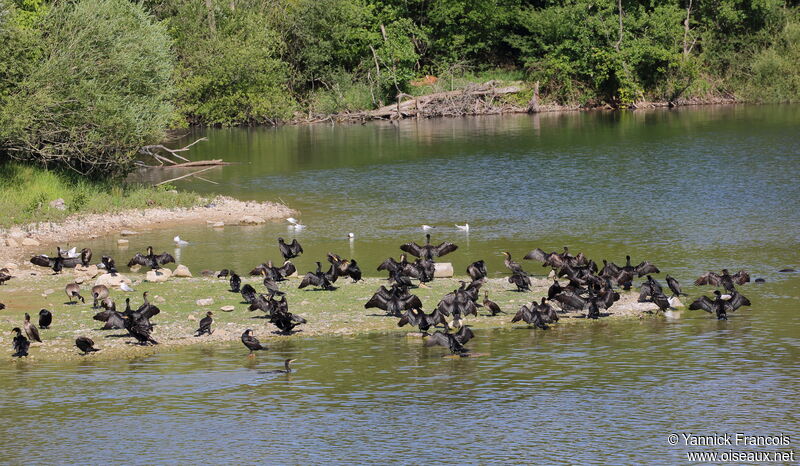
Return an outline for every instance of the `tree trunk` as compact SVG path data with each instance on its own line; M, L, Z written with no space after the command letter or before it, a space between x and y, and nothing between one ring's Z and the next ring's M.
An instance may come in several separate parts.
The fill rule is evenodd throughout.
M692 48L689 44L690 24L690 17L692 5L692 0L688 0L687 13L686 18L684 22L684 29L683 50L683 54L685 60L688 56Z
M216 35L216 28L214 11L213 0L205 0L205 3L207 10L209 29L212 35Z
M621 43L623 39L623 19L622 0L618 0L618 8L619 28L618 42L615 45L616 52L620 50Z
M536 81L534 85L534 90L532 98L528 105L528 113L539 113L539 81Z

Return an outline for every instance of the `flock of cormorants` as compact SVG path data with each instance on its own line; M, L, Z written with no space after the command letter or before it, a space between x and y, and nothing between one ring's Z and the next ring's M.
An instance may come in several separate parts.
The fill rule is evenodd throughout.
M443 296L431 312L425 313L421 299L411 293L412 289L435 279L436 259L456 251L459 247L452 243L431 244L431 235L426 233L423 246L411 241L402 245L399 260L389 256L376 269L388 273L388 287L382 285L363 307L381 309L389 316L399 319L398 326L412 325L422 332L426 346L444 345L455 355L470 356L465 346L475 335L464 321L468 315L478 316L478 308L483 308L491 317L506 314L484 291L482 303L477 302L488 274L484 260L473 261L465 270L471 281L460 281L459 287ZM621 298L617 289L630 290L634 279L646 277L639 287L639 302L653 302L661 312L672 308L663 286L651 276L661 272L654 264L644 261L634 266L629 255L623 267L604 260L601 268L581 252L574 256L565 245L563 252L546 252L537 247L522 258L554 270L553 283L541 299L521 306L511 319L511 323L522 322L534 328L545 329L559 321L559 313L586 310L585 318L598 319ZM297 326L307 323L304 318L290 312L285 292L278 285L297 271L291 260L304 252L296 238L290 244L278 237L278 245L285 262L278 267L270 261L260 264L250 271L250 276L262 276L265 293L260 293L250 284L242 285L241 277L232 270L224 269L218 273L204 270L203 274L227 279L231 292L240 293L252 312L258 310L283 334L293 334ZM103 323L102 330L123 329L141 345L159 344L151 335L153 324L149 321L162 311L149 301L147 292L143 293L143 303L134 310L130 298L126 298L124 311L118 311L107 286L97 285L91 289L94 309L103 309L92 318ZM704 310L725 321L727 314L751 302L734 288L750 281L749 275L743 270L732 275L724 268L721 273L709 272L695 280L695 285L721 286L728 294L727 298L718 290L714 291L715 299L702 295L689 305L690 310ZM348 277L355 283L361 281L362 273L356 261L328 252L329 268L323 272L322 262L316 262L316 270L305 274L297 288L311 287L328 291L337 290L334 285L339 278ZM60 273L63 269L89 265L93 254L90 249L63 251L58 247L55 256L38 255L31 258L31 263ZM13 349L15 357L27 356L31 340L41 342L39 331L26 312L23 328L14 327ZM176 259L167 252L157 255L150 245L144 254L138 253L127 263L128 267L144 266L156 271ZM530 274L504 250L504 265L511 272L507 280L518 291L529 291L531 286ZM246 329L240 340L251 353L266 349L253 334L253 329ZM213 312L208 311L193 336L212 335ZM86 302L77 283L69 283L64 289L71 303ZM84 354L98 351L90 337L78 336L75 346ZM684 295L678 280L666 274L666 283L673 297ZM113 275L118 274L113 257L103 256L98 266ZM50 311L42 309L39 314L39 328L48 329L54 317ZM3 268L0 272L0 285L13 277ZM290 363L294 360L286 360L284 373L291 372ZM414 256L416 260L408 261L408 255Z

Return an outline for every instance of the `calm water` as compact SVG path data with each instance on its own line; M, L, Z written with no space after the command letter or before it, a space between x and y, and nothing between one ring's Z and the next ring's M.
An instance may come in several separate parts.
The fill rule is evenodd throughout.
M754 306L721 323L704 313L684 312L680 319L585 323L541 332L526 330L480 331L471 348L489 355L477 359L443 360L441 349L423 349L419 341L394 334L355 338L294 339L250 360L240 345L182 350L130 361L0 365L1 452L5 461L158 463L163 462L450 462L676 463L686 449L666 444L671 432L788 434L796 451L799 440L797 373L800 368L800 275L776 273L787 265L800 269L800 130L800 110L792 107L731 107L673 111L522 116L402 122L398 125L211 130L192 158L222 158L240 163L204 174L220 186L189 182L184 186L254 199L280 199L299 210L307 229L295 235L280 223L215 231L204 227L182 228L179 233L193 244L181 250L181 261L193 268L249 268L266 259L278 259L275 237L299 237L307 252L297 263L302 272L330 250L355 258L369 270L407 240L424 240L419 224L435 224L434 241L449 240L461 245L451 260L462 271L471 260L486 258L491 272L501 273L503 249L520 257L533 247L555 250L566 244L599 260L650 259L686 284L706 269L745 268L768 283L743 287ZM130 251L118 252L111 237L90 243L95 252L125 257L149 244L172 252L172 230L133 237ZM285 357L298 357L297 372L291 376L258 374L279 367ZM470 222L470 235L455 230L452 223Z

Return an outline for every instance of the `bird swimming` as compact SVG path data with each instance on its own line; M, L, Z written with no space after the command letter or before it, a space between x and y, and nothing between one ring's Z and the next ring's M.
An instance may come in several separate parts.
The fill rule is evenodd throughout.
M435 228L434 226L426 225L428 224L424 224L420 226L423 231L429 231Z
M293 372L291 367L290 366L292 362L296 361L296 359L285 359L284 364L284 368L286 369L280 370L281 369L275 370L265 371L264 374L271 373L275 373L288 374L292 372Z
M180 236L176 235L173 239L174 242L176 246L181 247L186 246L190 244L189 242L181 239Z
M468 223L463 224L465 225L461 225L455 224L455 227L460 230L465 232L469 232L470 231L470 227Z

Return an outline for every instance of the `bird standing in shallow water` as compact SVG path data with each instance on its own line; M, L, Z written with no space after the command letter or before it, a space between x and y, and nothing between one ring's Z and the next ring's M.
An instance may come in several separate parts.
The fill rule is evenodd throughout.
M242 343L250 350L249 356L253 356L255 351L267 350L268 348L261 345L258 339L253 336L252 337L253 329L246 329L242 335L241 338Z

